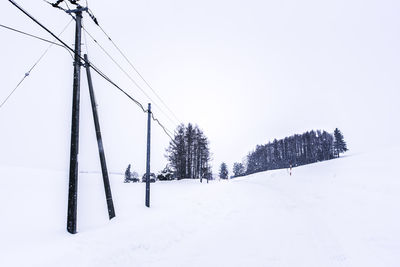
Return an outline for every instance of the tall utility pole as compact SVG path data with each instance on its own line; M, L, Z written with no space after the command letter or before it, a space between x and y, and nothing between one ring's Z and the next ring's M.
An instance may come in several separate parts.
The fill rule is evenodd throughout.
M82 18L82 11L88 11L87 7L83 7L76 3L76 0L70 0L71 4L76 5L76 9L70 10L71 9L66 10L66 13L70 14L75 14L76 27L75 33L74 66L73 89L71 137L70 158L69 184L68 191L67 229L68 233L75 234L76 232L77 212L77 197L78 175L78 163L79 141L79 115L80 93L80 68L82 64L81 61L81 40ZM109 219L115 217L114 209L106 164L97 113L89 67L90 67L87 56L85 54L85 59L88 75L89 88L95 125L101 164L107 204L108 205ZM16 7L41 27L47 31L68 49L73 50L69 46L16 3L12 0L8 0ZM51 5L56 8L63 0L57 2Z
M148 120L147 139L147 151L146 170L146 188L145 203L147 207L150 207L150 147L151 127L151 105L149 102L147 111L148 113Z
M101 133L96 104L91 76L90 69L90 64L87 56L85 53L84 57L85 61L85 65L87 76L91 103L94 122L97 140L100 160L102 171L106 200L108 209L109 219L115 218L115 212L112 197L110 185L107 168L104 150Z
M78 5L77 9L69 11L76 14L75 46L74 65L73 90L72 120L71 133L70 161L69 182L68 206L67 223L67 231L72 234L76 234L77 208L77 197L78 175L78 161L79 139L79 114L80 92L80 88L81 46L81 30L82 10L85 9Z

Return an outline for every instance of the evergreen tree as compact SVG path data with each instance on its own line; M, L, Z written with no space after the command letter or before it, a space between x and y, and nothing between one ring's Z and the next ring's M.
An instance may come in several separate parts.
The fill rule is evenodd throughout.
M347 147L346 143L344 140L343 134L341 132L337 127L334 131L334 139L335 139L333 144L335 152L336 152L336 156L339 157L339 154L347 151L348 150Z
M241 163L234 163L233 168L234 177L242 176L245 175L245 168L243 164Z
M186 129L185 138L187 152L187 159L186 157L187 164L187 168L186 172L187 174L187 178L194 178L193 175L193 166L194 138L195 132L193 127L191 123L189 123Z
M223 162L220 166L219 178L220 177L222 179L228 179L228 171L226 163Z
M178 126L178 127L173 141L171 141L169 146L166 151L167 153L166 157L170 163L170 165L174 170L175 176L179 179L185 178L186 174L186 160L185 137L185 128L183 124L182 124Z
M138 173L132 170L131 165L132 164L129 164L125 172L124 179L124 183L137 182L139 182L140 181Z
M209 143L207 138L199 128L189 123L187 127L182 124L178 126L173 141L170 142L169 146L166 150L167 154L166 155L170 166L174 173L174 177L179 179L188 178L203 178L210 177L211 169L209 162L211 158L209 150Z
M124 183L129 183L131 180L131 173L130 168L131 170L131 164L129 164L125 172L125 176Z

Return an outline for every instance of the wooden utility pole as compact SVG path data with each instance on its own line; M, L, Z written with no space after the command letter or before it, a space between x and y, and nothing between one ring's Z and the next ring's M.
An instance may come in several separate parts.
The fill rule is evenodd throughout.
M80 88L81 46L81 33L82 7L78 6L76 10L72 12L76 14L75 18L76 22L75 39L74 71L73 84L73 93L72 116L71 136L70 157L69 184L68 204L67 225L67 231L72 234L76 234L77 208L77 197L78 175L78 162L79 140L79 115L80 93Z
M145 205L148 207L150 207L150 147L151 127L151 105L149 102L147 111L148 113L148 119L147 138L147 150L146 169L146 186Z
M68 195L67 224L67 231L72 234L77 233L77 198L78 176L78 164L79 142L79 122L80 88L80 69L82 64L81 59L81 40L82 18L82 12L88 11L88 7L82 7L75 1L70 0L71 4L76 5L76 9L64 11L70 15L75 14L76 27L75 32L75 49L70 48L69 46L53 33L16 3L12 0L8 0L17 8L37 24L49 33L64 46L68 49L74 52L74 64L72 111L71 135L70 158L69 180ZM116 216L115 215L109 181L104 152L95 101L90 73L89 69L90 65L87 57L85 54L85 59L88 75L88 80L90 93L95 126L102 169L106 198L108 207L109 217L110 219ZM57 1L57 3L51 5L57 8L62 1Z
M97 107L93 87L90 70L90 65L87 54L84 55L85 62L85 66L87 75L89 91L94 122L97 140L100 160L102 171L104 186L107 204L108 209L109 219L115 218L115 213L110 185L107 168L104 150L101 133L97 110Z

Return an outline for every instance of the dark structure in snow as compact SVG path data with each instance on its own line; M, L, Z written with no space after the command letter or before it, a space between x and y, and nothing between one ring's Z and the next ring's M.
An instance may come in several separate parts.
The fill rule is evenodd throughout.
M157 179L155 174L154 173L150 173L150 183L155 183ZM146 181L146 173L144 173L142 177L142 182L145 183Z
M255 151L249 153L247 157L247 165L246 174L250 174L263 171L284 168L289 168L291 164L293 167L331 159L339 157L339 153L347 151L347 147L342 134L337 128L334 135L327 132L318 130L316 131L313 130L300 135L298 134L279 140L275 139L274 141L264 145L257 145Z
M174 173L174 177L178 179L189 178L206 178L211 176L211 167L209 163L210 159L209 143L207 138L199 128L189 123L186 127L182 124L178 126L175 132L174 141L171 141L166 151L167 155L166 156L169 162L169 165Z
M133 171L131 171L131 164L129 164L125 172L124 179L124 183L137 182L141 181L140 180L137 172Z
M170 169L168 165L157 175L157 179L161 181L168 181L176 179L174 178L174 174L172 170Z

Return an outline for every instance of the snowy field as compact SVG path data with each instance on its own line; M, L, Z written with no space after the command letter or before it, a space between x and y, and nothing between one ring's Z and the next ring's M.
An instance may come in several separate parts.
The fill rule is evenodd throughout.
M295 168L291 177L286 170L271 171L227 181L216 181L201 184L197 181L187 180L151 184L151 209L144 207L144 184L123 184L123 176L111 175L111 182L117 217L109 222L106 207L101 174L81 174L79 183L78 214L78 234L72 235L66 233L67 173L4 166L0 167L0 198L1 202L0 241L0 266L252 266L301 267L358 266L395 267L400 266L400 177L397 173L396 160L400 149L389 149L378 153L355 154L326 162Z

